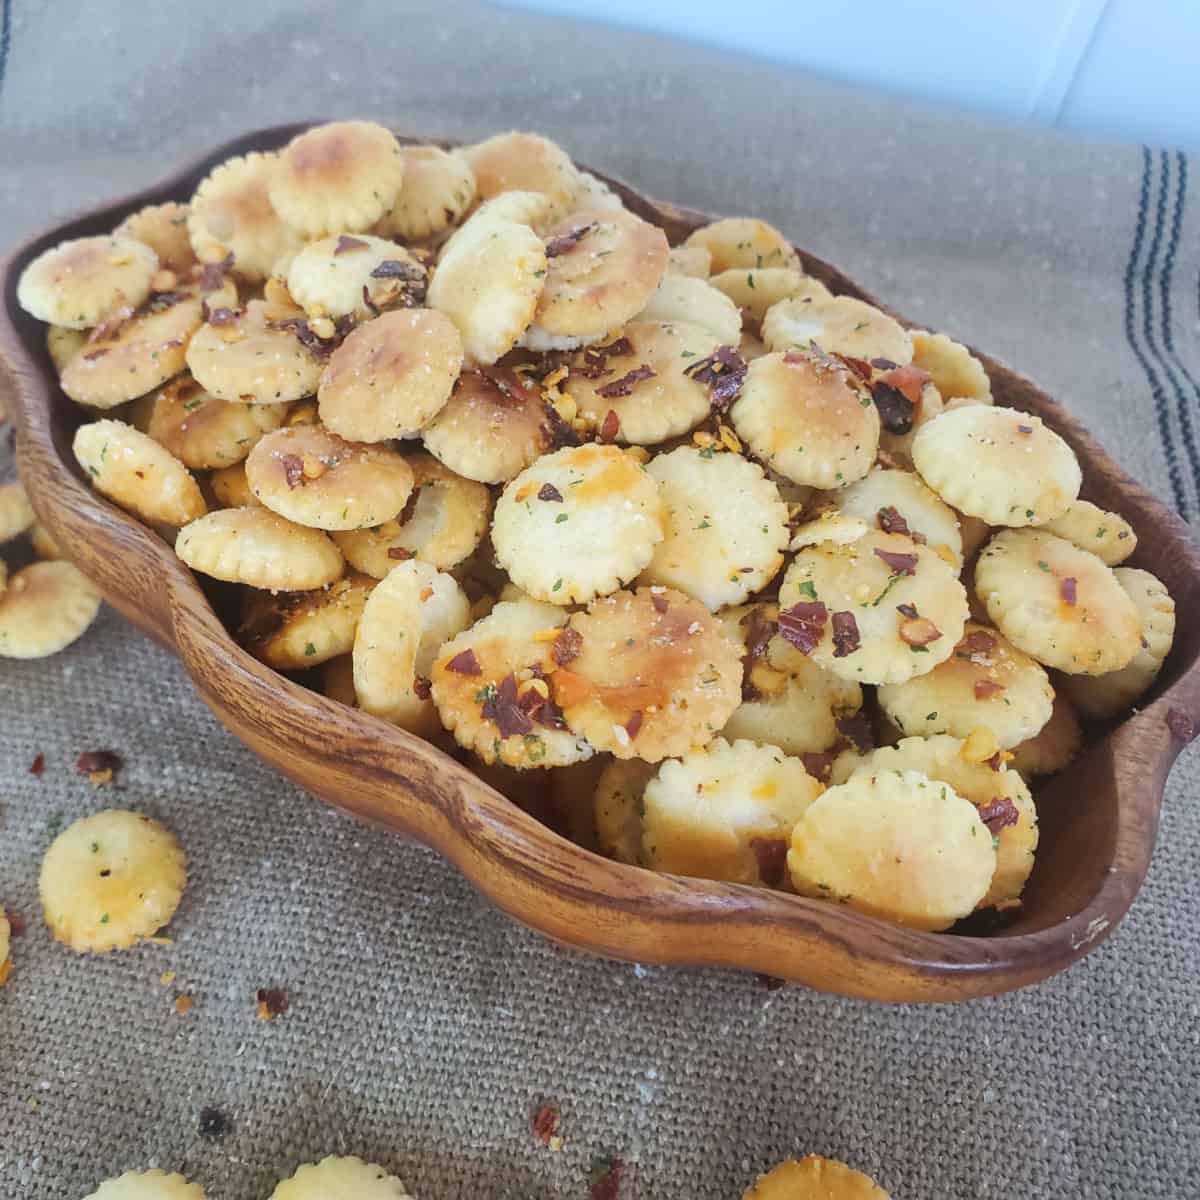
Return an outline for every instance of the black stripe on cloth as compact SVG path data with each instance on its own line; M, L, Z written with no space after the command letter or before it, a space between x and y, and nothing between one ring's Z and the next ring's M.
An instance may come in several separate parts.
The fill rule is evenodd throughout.
M1172 279L1176 253L1180 240L1187 195L1187 158L1182 152L1176 151L1175 158L1178 179L1172 213L1170 239L1160 279L1162 340L1169 358L1188 385L1179 403L1179 417L1184 443L1198 496L1200 496L1200 455L1193 429L1192 396L1200 402L1200 387L1176 347L1171 302Z
M1143 147L1142 176L1132 245L1124 277L1124 333L1131 351L1141 367L1148 383L1154 403L1155 416L1166 462L1172 497L1178 510L1185 514L1186 506L1182 476L1174 443L1170 429L1167 399L1156 371L1143 350L1137 334L1137 290L1135 286L1145 238L1152 176L1152 156L1148 147Z
M12 0L0 0L0 92L2 92L5 78L11 41L11 16Z
M1167 230L1168 201L1172 190L1170 154L1161 150L1158 154L1159 187L1154 210L1154 231L1149 254L1141 280L1143 297L1142 329L1145 345L1166 377L1174 402L1173 409L1169 408L1167 425L1174 448L1178 449L1175 431L1176 422L1192 474L1193 488L1200 466L1195 457L1195 441L1192 435L1190 415L1187 411L1187 397L1175 368L1164 352L1155 325L1154 285L1157 279L1161 286L1173 264L1175 246L1173 232ZM1190 507L1185 488L1184 504L1178 505L1182 516L1188 519ZM1159 263L1159 249L1166 244L1161 267ZM1165 312L1161 317L1162 323L1168 319ZM1169 420L1173 411L1175 421Z

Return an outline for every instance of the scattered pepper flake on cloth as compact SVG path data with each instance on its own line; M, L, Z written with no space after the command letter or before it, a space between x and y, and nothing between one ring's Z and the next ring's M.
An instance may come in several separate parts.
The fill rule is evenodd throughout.
M532 1128L534 1136L543 1145L549 1147L557 1134L561 1117L560 1109L557 1104L551 1101L546 1101L536 1110L532 1118Z
M87 777L94 787L99 787L112 782L125 763L118 753L110 749L81 752L76 763L76 772Z
M256 1014L259 1020L270 1021L288 1011L290 1004L289 996L286 990L281 988L258 988L256 995Z

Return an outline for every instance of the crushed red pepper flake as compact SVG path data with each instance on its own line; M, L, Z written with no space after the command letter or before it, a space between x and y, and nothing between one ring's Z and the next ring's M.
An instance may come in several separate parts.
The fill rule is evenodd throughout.
M36 777L42 776L45 768L45 757L43 753L38 753L33 760L28 769L28 773Z
M1032 425L1020 424L1017 426L1018 432L1025 434L1031 434L1034 430Z
M973 686L974 695L977 700L985 700L997 695L1006 690L1004 685L989 679L976 679Z
M590 346L583 349L581 361L572 365L571 369L585 378L592 379L599 378L612 373L612 369L608 364L607 360L612 357L622 357L632 355L635 348L628 337L623 336L603 346Z
M834 352L834 357L838 359L864 382L870 382L873 373L871 365L867 360L844 354Z
M996 649L998 643L996 637L983 630L974 630L960 641L960 648L971 654L986 654Z
M684 374L699 383L710 386L710 407L714 413L721 415L727 412L739 394L749 365L733 346L724 344L717 347L711 355L692 363L684 369Z
M918 555L891 551L875 547L873 551L874 555L879 558L895 573L906 575L914 575L918 562Z
M558 1105L552 1102L545 1102L534 1112L532 1119L532 1129L534 1137L544 1146L549 1146L553 1138L557 1135L561 1114Z
M220 307L208 310L206 301L204 305L206 323L215 326L224 326L234 324L237 320L239 315L237 310L227 307Z
M896 605L897 611L907 618L913 619L917 619L920 615L916 606L910 603L904 603Z
M551 653L554 663L563 668L580 655L583 641L581 633L576 629L569 627L563 627L553 642Z
M218 262L205 264L200 268L198 277L200 289L204 292L209 292L217 290L223 285L225 277L234 265L234 256L231 252Z
M762 882L769 886L779 886L783 881L786 868L788 841L783 838L753 838L750 842L750 847L755 856Z
M446 665L446 670L458 674L469 676L478 676L482 674L480 665L473 649L468 648L454 656Z
M651 592L651 602L652 606L657 613L662 614L666 613L669 607L669 603L666 596L660 593Z
M303 459L298 455L287 453L280 457L280 463L283 468L287 485L290 491L305 484Z
M860 634L854 614L848 611L834 612L832 616L833 638L834 647L833 657L837 658L846 657L858 650L861 644Z
M554 450L581 445L580 434L569 424L552 404L546 400L543 404L545 419L542 429L548 445Z
M550 239L545 244L545 252L548 259L560 256L573 250L586 235L596 228L597 222L590 222L578 226L564 233Z
M1018 824L1019 818L1019 813L1012 799L1008 797L996 797L978 809L978 815L994 837L1005 827Z
M481 712L483 717L494 722L503 737L517 736L531 732L533 725L532 721L519 702L515 674L510 671L501 681L494 690L489 689L481 704Z
M939 639L944 635L930 619L919 616L915 618L909 617L900 622L898 631L900 639L912 647L924 647Z
M998 749L990 758L986 760L986 765L993 771L999 771L1004 761L1003 752Z
M615 411L610 409L605 416L598 432L598 440L602 443L611 443L615 442L620 430L619 416Z
M27 927L27 923L25 917L20 913L8 909L7 913L10 929L10 934L14 937L20 937L25 934Z
M766 654L770 640L779 630L778 622L765 617L765 609L760 606L755 606L742 617L740 623L745 629L746 652L742 659L743 670L742 693L743 700L750 701L761 699L761 694L751 681L754 664Z
M630 739L634 741L641 729L643 724L643 714L641 710L635 710L626 723L624 727Z
M560 491L551 483L544 483L536 495L538 499L545 502L554 502L563 503L563 497Z
M911 536L911 531L905 518L895 507L891 505L879 508L877 515L878 526L883 532Z
M414 676L413 690L414 694L421 700L429 700L431 696L431 682L428 678L418 675Z
M403 547L397 546L391 546L387 552L387 558L400 561L406 561L414 557L413 552Z
M399 279L410 282L423 281L425 277L425 271L419 266L402 260L386 259L370 272L370 278L381 279Z
M113 750L105 749L80 753L76 763L76 772L81 775L85 775L93 785L98 787L111 782L124 765L121 756Z
M598 1156L593 1160L591 1176L590 1200L617 1200L621 1179L625 1169L624 1161L614 1156Z
M1073 577L1065 577L1060 580L1059 588L1062 599L1067 606L1075 606L1077 602L1077 580Z
M642 364L615 380L603 385L596 389L596 394L602 398L609 399L624 397L632 394L637 385L645 380L656 376L656 371L648 364ZM609 414L615 416L611 409ZM607 415L605 421L606 425L608 421Z
M369 243L361 239L344 234L341 234L338 238L333 251L333 256L339 256L346 253L368 248Z
M780 611L778 618L779 633L787 642L803 654L811 654L821 640L829 615L826 606L821 601L804 601Z
M256 1011L258 1019L266 1021L272 1020L287 1012L290 1006L290 1000L287 990L280 988L259 988L256 993Z
M930 373L910 364L905 366L893 366L882 378L882 383L898 392L913 405L914 409L920 406L923 387L932 379Z
M398 525L402 527L410 521L415 514L416 508L421 490L421 485L414 486L407 499L404 506L396 518Z

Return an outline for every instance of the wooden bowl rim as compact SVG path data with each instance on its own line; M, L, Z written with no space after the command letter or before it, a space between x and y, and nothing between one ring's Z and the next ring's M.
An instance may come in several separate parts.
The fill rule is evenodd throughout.
M998 993L1056 974L1103 941L1120 921L1140 887L1150 858L1162 789L1151 797L1153 822L1147 837L1119 804L1112 864L1100 888L1074 917L1034 931L981 937L910 930L821 901L745 886L667 875L611 861L562 837L523 811L452 758L407 732L308 690L269 669L241 648L221 623L191 573L153 532L85 487L55 448L51 426L57 380L43 349L32 349L17 325L31 322L15 306L16 279L33 256L65 237L108 228L143 204L179 198L181 185L232 155L283 144L314 120L255 130L205 152L128 197L77 211L23 241L2 260L5 302L0 308L0 380L15 398L20 454L47 471L54 487L67 489L74 508L148 557L161 572L171 604L171 625L147 630L181 658L206 702L216 707L179 640L227 658L222 667L301 721L323 720L358 728L363 747L382 748L392 771L407 758L434 759L446 791L470 807L465 824L447 839L414 830L400 819L392 823L434 846L500 907L557 940L611 957L676 965L724 965L771 974L778 970L770 940L796 938L801 945L835 944L844 959L841 974L797 968L784 973L796 982L849 995L895 1000L948 1001ZM483 882L471 868L472 851L487 851L514 877L530 874L544 886L571 890L575 905L622 912L627 922L610 933L547 926L531 911L513 912L491 878ZM1088 754L1106 751L1113 757L1135 736L1152 749L1157 781L1161 783L1188 735L1168 727L1167 714L1179 710L1200 727L1200 657L1149 705L1126 720ZM1186 562L1189 574L1200 581L1200 558L1181 519L1126 476L1075 418L1038 390L1043 417L1079 451L1093 472L1100 466ZM662 223L706 223L714 217L647 198L615 178L594 171L633 209ZM659 945L636 926L643 907L657 924L688 927L689 951ZM890 311L832 266L801 249L805 269L849 293ZM733 928L747 935L748 950L721 953L720 934ZM406 144L454 145L454 141L396 134ZM989 369L1022 379L998 361L975 350ZM46 498L34 487L30 499L41 516ZM551 879L540 863L558 863ZM892 982L880 984L879 972L895 974ZM423 798L440 806L444 798L432 794Z

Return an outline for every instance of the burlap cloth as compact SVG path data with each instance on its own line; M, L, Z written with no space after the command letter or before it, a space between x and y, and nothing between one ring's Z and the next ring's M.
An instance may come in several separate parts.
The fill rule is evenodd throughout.
M280 780L216 726L175 663L107 612L82 642L50 661L0 663L0 899L30 919L0 1004L0 1197L80 1197L107 1175L152 1164L186 1171L221 1200L261 1198L302 1160L353 1151L392 1167L423 1198L585 1196L592 1155L617 1152L630 1162L623 1196L731 1198L773 1161L810 1149L851 1160L902 1198L1200 1196L1200 932L1195 919L1200 836L1194 752L1172 774L1156 860L1132 913L1108 943L1063 977L1006 998L958 1007L878 1007L792 989L770 993L751 977L614 965L556 949L497 913L432 854L356 825ZM1095 146L958 120L828 87L772 66L649 37L471 5L120 4L3 2L7 64L0 95L0 237L7 242L56 214L141 184L182 158L249 127L312 115L369 114L414 131L473 137L515 126L545 130L581 157L667 199L768 218L915 317L985 346L1023 368L1082 414L1129 470L1190 516L1196 513L1198 205L1184 203L1189 163L1173 155ZM84 959L54 944L40 923L35 877L52 827L114 801L142 806L178 831L191 861L191 880L168 946ZM118 791L100 796L71 769L80 750L114 746L128 761ZM546 1097L562 1104L565 1149L555 1154L532 1140L529 1113ZM255 989L285 985L291 1011L270 1025L255 1020ZM199 1135L198 1112L216 1104L233 1126L221 1139ZM193 1012L175 1015L175 992L195 995ZM38 752L47 760L42 779L27 773Z

